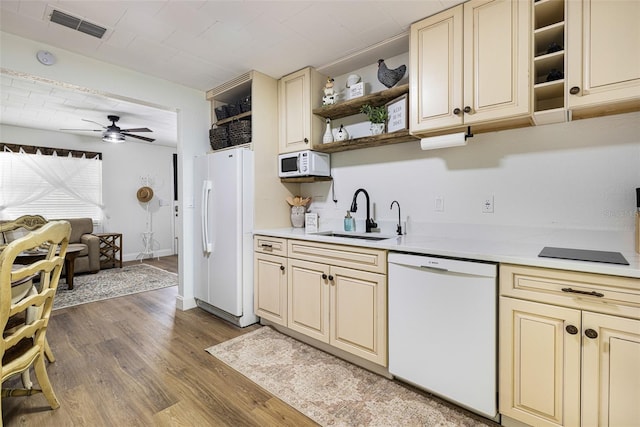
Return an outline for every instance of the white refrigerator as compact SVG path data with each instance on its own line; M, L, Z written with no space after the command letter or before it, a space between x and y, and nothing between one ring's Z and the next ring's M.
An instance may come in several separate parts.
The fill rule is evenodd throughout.
M195 230L196 234L195 263L195 296L198 306L241 327L245 327L258 321L253 309L253 247L252 242L254 186L254 165L253 152L246 148L237 148L195 157Z

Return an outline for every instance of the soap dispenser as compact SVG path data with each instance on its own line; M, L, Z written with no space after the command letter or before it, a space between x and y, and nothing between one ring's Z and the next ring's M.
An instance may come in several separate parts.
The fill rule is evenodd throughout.
M344 219L344 231L355 231L355 219L350 215L350 211L347 211L346 215Z

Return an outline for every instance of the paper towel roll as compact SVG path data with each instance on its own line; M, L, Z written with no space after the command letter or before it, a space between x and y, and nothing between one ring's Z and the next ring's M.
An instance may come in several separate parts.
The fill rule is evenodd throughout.
M421 150L427 150L466 145L467 144L464 131L459 133L451 134L433 137L425 138L420 139Z

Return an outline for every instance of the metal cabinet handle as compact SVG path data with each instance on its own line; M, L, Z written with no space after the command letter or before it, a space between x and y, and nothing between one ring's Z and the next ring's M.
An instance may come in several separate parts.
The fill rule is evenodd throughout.
M261 247L266 250L272 250L272 248L273 248L271 244L269 244L263 243L262 245L261 243Z
M465 106L464 111L464 112L468 114L469 112L470 114L472 110L470 106Z
M281 272L282 271L286 270L285 269L285 268L282 264L280 267Z
M456 108L453 110L453 114L456 115L460 115L462 111L460 108Z
M575 95L579 93L580 93L580 88L577 86L573 86L575 87L571 87L569 91L570 94Z
M321 276L323 280L326 280L327 279L327 275L326 274L322 274L322 276Z
M308 138L304 138L305 145L306 144L310 143L309 142Z
M598 337L598 333L595 330L591 329L586 329L585 332L585 334L588 338L593 339L597 338Z
M329 275L328 278L331 282L332 281L334 280L334 277L331 275Z
M561 289L563 292L570 293L574 293L579 294L588 295L596 297L604 297L604 294L597 292L593 291L589 292L585 291L575 290L571 288L563 288Z
M572 335L576 335L578 333L578 329L576 326L572 325L567 325L566 328L565 328L568 333Z

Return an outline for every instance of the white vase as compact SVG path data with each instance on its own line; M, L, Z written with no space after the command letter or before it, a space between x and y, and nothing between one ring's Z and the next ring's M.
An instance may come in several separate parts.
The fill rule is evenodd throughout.
M305 223L305 219L306 207L304 206L291 206L291 223L294 228L300 228L304 227Z
M371 123L370 129L373 136L374 135L379 135L383 133L384 133L385 125L385 123Z
M326 129L323 138L323 143L329 143L334 142L333 134L332 131L330 123L330 119L326 119Z

